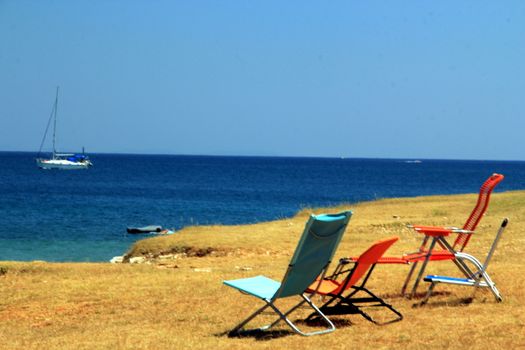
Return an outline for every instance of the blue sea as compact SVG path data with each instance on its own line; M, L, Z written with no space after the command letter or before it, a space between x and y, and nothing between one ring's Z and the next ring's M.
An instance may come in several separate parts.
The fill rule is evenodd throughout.
M127 251L133 242L147 236L126 234L126 226L160 225L164 227L178 229L190 225L254 223L293 216L299 210L306 207L326 206L372 200L381 198L477 192L482 182L495 171L507 176L495 191L525 190L525 162L511 161L473 161L441 160L371 159L193 156L97 154L90 155L95 167L85 171L54 171L37 169L33 153L0 152L0 260L31 260L86 262L106 261Z

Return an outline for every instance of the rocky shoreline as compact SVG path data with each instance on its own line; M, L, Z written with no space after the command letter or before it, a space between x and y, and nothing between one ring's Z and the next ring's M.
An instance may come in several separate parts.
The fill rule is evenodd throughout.
M172 253L150 254L135 256L131 256L127 254L113 257L109 262L116 264L120 263L139 264L161 264L187 257L221 256L227 255L227 251L211 248L212 247L205 248L183 247L179 250L182 252Z

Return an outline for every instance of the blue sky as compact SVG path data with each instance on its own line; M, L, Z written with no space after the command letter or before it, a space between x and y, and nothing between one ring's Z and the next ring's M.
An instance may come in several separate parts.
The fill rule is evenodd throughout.
M52 107L56 85L60 85L58 148L64 151L80 150L83 145L88 152L351 157L479 159L525 160L525 2L521 1L240 1L0 1L0 150L37 151Z

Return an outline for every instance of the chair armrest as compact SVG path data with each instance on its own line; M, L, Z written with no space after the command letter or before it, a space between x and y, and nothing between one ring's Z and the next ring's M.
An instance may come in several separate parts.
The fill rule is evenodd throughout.
M382 256L384 257L379 258L376 263L383 264L409 264L409 261L405 259L403 258L405 257L388 257Z
M454 227L438 227L434 226L412 225L407 225L408 228L411 228L418 232L427 236L447 236L451 233L455 233L470 234L474 233L474 231L465 230Z
M403 256L399 257L385 256L387 257L383 256L376 261L376 263L381 264L409 264L409 261L405 260ZM342 258L340 261L344 259L345 260L344 264L352 263L356 263L359 258L360 257L348 257L346 258Z

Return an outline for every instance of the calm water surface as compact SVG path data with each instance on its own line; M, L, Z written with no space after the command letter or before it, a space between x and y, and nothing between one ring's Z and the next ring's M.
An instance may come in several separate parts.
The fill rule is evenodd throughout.
M47 171L37 169L32 153L0 152L0 260L95 261L107 261L113 256L123 254L134 241L145 237L126 234L126 226L143 226L153 224L176 229L195 224L231 224L252 223L291 216L302 208L350 203L380 198L477 192L482 182L492 173L498 172L507 176L496 191L525 189L525 162L422 160L421 164L400 160L317 158L226 157L95 154L91 156L94 167L86 171Z

